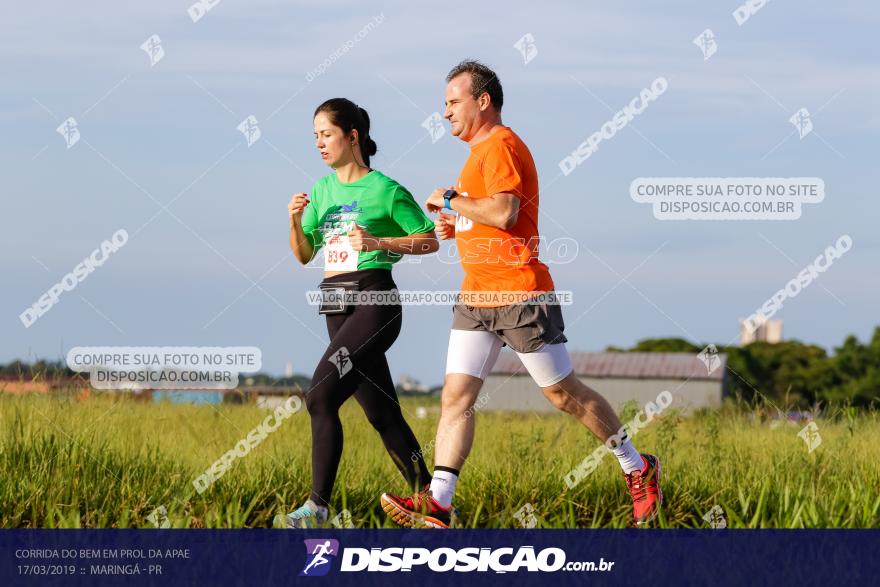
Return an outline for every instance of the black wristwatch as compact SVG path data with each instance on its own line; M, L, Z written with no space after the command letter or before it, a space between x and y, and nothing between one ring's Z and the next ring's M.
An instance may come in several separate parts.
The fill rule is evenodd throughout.
M444 208L449 209L447 210L452 210L451 205L451 200L459 195L455 190L449 189L443 194L444 204Z

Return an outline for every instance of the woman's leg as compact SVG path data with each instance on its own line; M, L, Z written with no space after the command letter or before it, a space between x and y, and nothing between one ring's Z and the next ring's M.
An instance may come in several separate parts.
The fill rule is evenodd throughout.
M415 492L420 490L432 480L424 460L421 447L411 429L403 416L385 355L375 361L354 394L355 398L363 409L369 421L380 435L388 453L406 480L410 488Z
M396 315L387 311L387 306L356 306L349 316L329 316L328 324L331 340L314 373L311 386L306 396L306 404L311 418L312 436L312 487L311 498L316 504L326 507L329 502L341 457L343 444L343 432L338 410L364 380L364 373L378 360L384 358L384 353L397 337L400 329L400 311L398 306Z

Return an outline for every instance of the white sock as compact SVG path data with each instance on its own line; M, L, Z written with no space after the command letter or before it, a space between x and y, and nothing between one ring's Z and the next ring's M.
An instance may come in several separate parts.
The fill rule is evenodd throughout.
M617 458L625 474L629 474L635 471L642 471L645 467L645 463L643 458L630 441L627 436L617 448L611 450Z
M430 486L432 496L439 505L444 508L449 508L451 505L458 474L445 470L435 469Z

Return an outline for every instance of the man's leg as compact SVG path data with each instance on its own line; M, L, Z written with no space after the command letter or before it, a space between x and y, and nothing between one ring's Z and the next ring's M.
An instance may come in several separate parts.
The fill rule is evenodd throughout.
M535 352L518 354L524 365L550 402L558 409L572 415L606 445L617 458L624 473L627 485L632 495L634 507L634 519L639 524L647 523L655 517L662 503L662 495L659 484L660 474L659 460L654 455L643 455L638 452L622 427L619 419L606 399L594 390L582 383L572 369L567 351L562 343L545 345Z
M556 383L542 388L544 395L556 408L573 416L592 432L604 444L613 438L609 447L617 458L625 475L637 470L642 471L645 467L645 462L628 437L626 432L620 433L622 425L616 414L606 399L593 389L581 382L573 371L568 376Z
M447 528L451 522L452 510L451 504L458 475L470 451L473 442L475 425L473 408L484 380L495 363L503 343L496 335L482 330L461 330L455 329L451 330L444 387L441 398L441 416L435 441L435 467L429 491L422 491L408 498L386 493L381 496L382 507L395 523L406 526Z
M474 407L484 380L494 365L503 343L495 334L482 330L465 330L453 328L450 334L445 381L441 399L441 416L435 441L434 471L431 486L432 497L441 507L450 508L458 476L471 449L475 432L475 420ZM462 312L457 316L458 324L470 324L467 313Z
M481 378L471 375L456 373L448 373L445 378L441 399L441 415L435 439L434 470L430 486L432 497L442 508L450 508L460 470L471 451L475 430L475 415L473 409L483 382Z
M441 414L435 439L434 460L435 464L460 470L470 452L474 437L475 423L473 408L483 383L479 377L458 373L448 373L445 378L441 398Z
M592 432L603 443L619 431L621 424L620 420L607 400L597 392L580 381L573 371L562 380L554 384L542 388L542 392L554 407L573 416Z

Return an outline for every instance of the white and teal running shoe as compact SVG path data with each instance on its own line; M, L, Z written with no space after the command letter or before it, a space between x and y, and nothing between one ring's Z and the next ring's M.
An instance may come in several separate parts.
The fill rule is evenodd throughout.
M275 517L274 524L275 528L295 528L302 529L322 527L327 524L328 514L328 509L317 505L313 500L309 499L304 505L292 512L285 515L279 515Z

